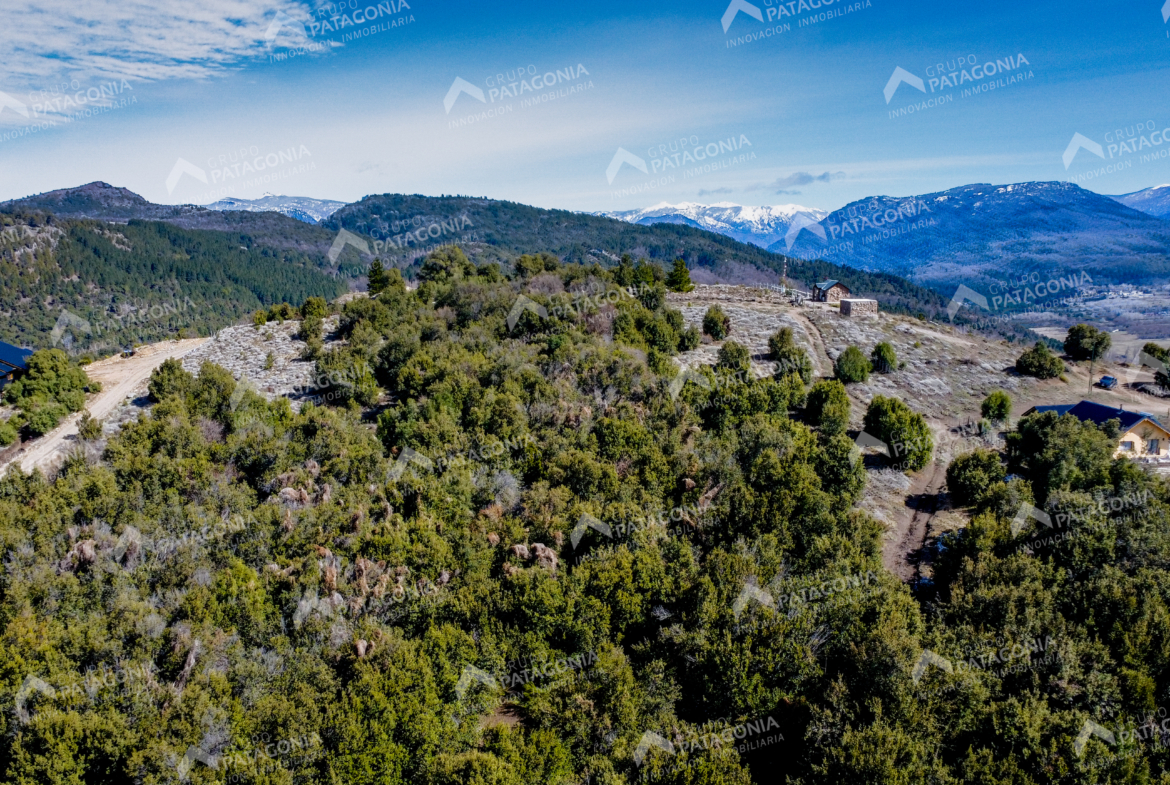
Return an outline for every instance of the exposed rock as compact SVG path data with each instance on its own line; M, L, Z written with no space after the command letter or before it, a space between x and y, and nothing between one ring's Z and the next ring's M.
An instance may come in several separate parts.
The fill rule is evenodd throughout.
M533 547L538 565L551 570L555 572L558 565L558 558L555 551L540 543L536 543Z
M531 558L529 549L526 545L516 544L509 549L512 554L524 560L528 560Z

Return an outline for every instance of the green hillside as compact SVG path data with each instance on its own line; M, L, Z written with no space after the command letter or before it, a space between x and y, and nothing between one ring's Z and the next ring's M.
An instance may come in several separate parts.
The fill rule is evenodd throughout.
M348 289L344 281L321 272L317 260L306 254L258 245L248 234L183 229L166 223L131 220L126 224L109 224L92 220L59 219L38 213L0 213L0 313L0 340L45 349L56 341L73 353L106 354L128 344L157 341L183 334L204 334L234 322L258 308L280 302L300 303L309 296L337 297ZM65 313L64 332L52 333Z
M474 261L507 263L523 253L550 252L569 262L615 264L622 254L668 263L681 256L692 267L706 269L730 282L750 281L754 268L768 272L769 283L778 283L785 257L711 232L680 225L640 226L608 218L560 210L546 210L511 202L465 197L369 196L338 211L321 225L336 231L343 228L369 239L371 253L402 267L410 267L436 244L458 243ZM806 288L814 280L836 279L846 283L857 296L877 297L886 310L937 314L947 302L937 293L893 275L870 273L825 262L788 259L788 278ZM352 266L360 256L359 251L348 245L340 258Z

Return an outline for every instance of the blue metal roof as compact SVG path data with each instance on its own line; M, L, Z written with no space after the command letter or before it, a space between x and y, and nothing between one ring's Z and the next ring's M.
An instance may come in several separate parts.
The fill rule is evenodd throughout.
M1059 417L1069 413L1082 421L1092 422L1099 425L1114 419L1120 420L1122 430L1128 430L1142 422L1148 420L1165 429L1163 425L1154 417L1148 413L1128 411L1123 409L1108 406L1090 401L1084 400L1074 405L1036 406L1027 413L1039 413L1055 411Z
M20 348L0 341L0 370L6 373L14 369L27 370L27 360L33 354L33 350Z
M822 290L828 290L839 283L838 281L834 280L830 280L824 282L816 283L816 288Z

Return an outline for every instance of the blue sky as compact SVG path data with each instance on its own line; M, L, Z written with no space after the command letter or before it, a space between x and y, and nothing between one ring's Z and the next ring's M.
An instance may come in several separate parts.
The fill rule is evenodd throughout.
M729 0L495 4L386 0L361 23L376 0L350 0L332 7L288 0L204 0L198 4L139 0L32 3L7 2L0 85L0 200L104 179L161 203L205 203L224 196L255 198L270 192L351 201L372 193L470 194L575 210L631 209L665 201L797 204L829 210L868 195L916 195L971 183L1069 179L1101 193L1123 193L1170 182L1170 142L1156 142L1170 125L1170 31L1159 0L1130 0L1119 7L1090 3L830 1L819 9L771 0L746 4L723 30ZM459 93L448 114L443 102L457 77L483 94ZM916 79L900 84L888 104L883 92L897 67ZM1065 167L1062 156L1076 133L1091 143ZM1011 58L1013 67L993 76L982 75L984 65ZM631 153L610 182L606 171L620 148ZM497 73L519 93L510 98L497 83ZM320 29L329 18L346 25L333 33ZM370 34L341 44L341 36L356 29ZM949 88L936 65L963 82ZM532 98L556 91L557 98L527 105ZM1134 151L1119 143L1134 134ZM68 95L75 106L53 105ZM254 171L232 170L242 160Z

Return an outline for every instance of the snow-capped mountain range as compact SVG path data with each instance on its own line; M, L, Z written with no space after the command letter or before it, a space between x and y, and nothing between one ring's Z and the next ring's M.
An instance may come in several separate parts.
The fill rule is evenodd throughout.
M207 209L222 211L278 212L310 224L316 224L324 220L346 204L342 202L304 197L268 195L259 199L227 199L206 205Z
M683 224L725 235L739 241L765 248L785 239L792 223L799 216L804 216L803 224L819 222L828 215L825 211L793 204L755 207L728 203L720 203L708 205L687 202L679 204L661 203L642 210L599 212L593 214L642 225L665 223Z
M1162 185L1141 190L1133 193L1110 197L1136 210L1165 219L1170 219L1170 185Z

